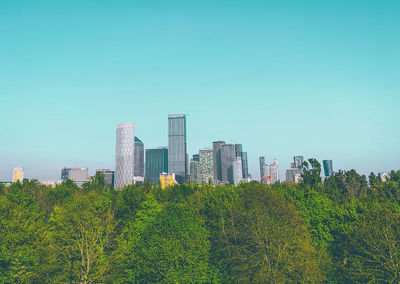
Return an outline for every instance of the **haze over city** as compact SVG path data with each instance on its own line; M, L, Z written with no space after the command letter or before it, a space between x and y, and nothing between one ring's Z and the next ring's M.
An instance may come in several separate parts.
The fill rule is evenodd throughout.
M25 167L25 178L59 179L62 167L89 167L91 175L98 168L115 168L115 126L120 123L135 123L135 133L143 142L146 149L168 145L167 114L187 113L187 144L190 157L201 148L211 148L214 141L224 140L228 143L241 143L248 154L249 171L255 178L259 178L258 156L266 156L270 164L274 158L279 160L282 180L295 155L334 160L334 170L355 168L360 173L381 172L399 168L400 154L400 134L396 127L400 120L399 71L400 49L398 12L399 4L395 1L387 1L385 6L378 1L332 1L320 6L318 1L287 1L283 2L255 1L163 1L144 2L134 1L107 1L103 2L79 1L58 2L50 1L2 1L0 13L0 95L1 99L0 180L11 180L12 168L19 166Z

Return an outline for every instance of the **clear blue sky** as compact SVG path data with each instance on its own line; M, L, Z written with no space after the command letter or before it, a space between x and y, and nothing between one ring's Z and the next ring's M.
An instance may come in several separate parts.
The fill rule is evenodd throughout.
M354 169L363 173L400 169L400 0L350 0L218 1L131 1L83 1L1 0L0 6L0 180L10 180L13 166L24 166L26 178L58 179L63 166L88 166L92 174L96 168L114 168L115 123L135 122L137 136L149 147L167 146L167 114L172 113L188 113L188 149L190 155L218 140L240 142L249 155L250 172L258 178L258 156L265 155L270 163L274 157L279 160L282 176L294 155L334 160L334 169Z

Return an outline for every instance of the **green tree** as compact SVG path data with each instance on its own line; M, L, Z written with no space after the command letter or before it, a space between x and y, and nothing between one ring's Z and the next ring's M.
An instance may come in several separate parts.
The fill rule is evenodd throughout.
M321 183L321 176L320 178L321 172L321 166L319 162L315 159L312 158L307 161L304 161L302 167L302 172L301 176L302 180L302 184L307 185L313 187Z
M86 194L75 195L75 199L63 205L55 207L50 219L51 231L50 229L51 244L49 247L51 257L49 269L54 280L58 282L64 282L68 281L86 283L93 283L107 280L112 266L112 256L111 252L113 235L116 224L113 213L111 210L111 200L98 192L91 191Z
M344 269L348 274L349 280L353 282L374 283L400 283L400 213L392 210L385 206L375 205L372 211L368 212L360 223L351 230L346 241L345 257L343 263Z

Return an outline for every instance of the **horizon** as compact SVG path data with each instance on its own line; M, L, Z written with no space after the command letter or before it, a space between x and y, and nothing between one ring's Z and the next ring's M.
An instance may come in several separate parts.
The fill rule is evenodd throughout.
M317 159L322 164L322 160L332 159L334 171L354 169L363 175L400 169L400 134L395 126L400 122L400 83L397 77L400 72L400 39L394 35L400 33L400 20L396 13L400 7L397 1L337 1L323 4L310 0L299 3L293 0L281 3L262 1L211 1L193 2L175 1L146 3L120 0L112 2L69 1L65 3L46 1L3 1L0 5L0 33L2 40L0 47L0 94L1 100L0 181L11 180L13 167L24 167L26 179L59 180L63 167L88 167L91 176L96 169L108 168L114 170L115 156L115 127L119 122L135 123L135 135L143 141L145 149L168 146L167 116L174 113L187 113L187 142L189 159L202 148L212 148L212 142L221 140L227 143L240 143L248 154L249 171L255 179L259 178L258 157L265 156L269 164L278 159L281 181L294 156Z

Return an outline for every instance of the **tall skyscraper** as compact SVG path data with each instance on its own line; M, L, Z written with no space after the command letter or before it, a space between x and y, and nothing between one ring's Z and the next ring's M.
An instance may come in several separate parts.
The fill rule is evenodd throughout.
M80 187L85 183L89 181L88 171L88 167L76 168L66 168L66 167L61 170L61 179L64 183L67 179L71 180L75 183Z
M323 160L323 165L325 177L328 177L332 175L333 173L333 164L332 160Z
M98 169L97 168L96 173L101 173L105 176L104 177L105 184L114 186L114 176L115 172L109 169Z
M115 171L115 188L120 189L124 187L133 183L134 177L134 152L135 146L134 137L134 124L130 123L124 124L118 124L116 128L116 148Z
M149 180L153 184L158 184L160 181L160 173L168 173L168 148L164 147L154 149L146 149L146 153L145 158L146 159L145 166L145 181Z
M144 145L142 141L137 137L135 135L135 139L134 162L134 176L137 177L144 177L144 166L145 168L144 161Z
M279 169L279 165L278 160L274 159L272 164L268 165L269 164L265 164L263 168L263 177L262 181L263 183L272 184L278 183L280 182Z
M214 172L213 153L213 149L200 149L199 153L199 157L198 176L197 181L199 184L208 183L211 181L211 183L214 183Z
M215 183L223 181L222 180L222 146L226 144L225 143L224 141L216 141L218 142L213 142L213 157L214 173L214 177Z
M242 175L243 179L247 179L249 177L248 170L248 163L247 152L242 152L242 157L241 155L242 163Z
M242 164L241 157L235 157L233 163L233 173L232 182L230 182L236 186L239 184L242 179Z
M13 171L12 183L18 182L16 181L22 182L24 178L24 168L22 167L16 167L18 168L14 168Z
M264 167L266 164L266 160L265 156L261 156L260 158L259 156L259 160L260 174L260 181L263 182L264 172Z
M197 154L195 155L193 155L193 157L190 162L190 182L197 183L198 183L198 177L199 159L199 155Z
M168 118L168 173L174 173L176 181L181 184L185 182L187 177L187 170L188 166L187 155L186 128L186 116L182 114L175 115L169 115Z
M222 146L221 152L222 168L222 182L228 182L232 184L234 184L234 162L236 157L235 152L235 146L232 144L225 144L223 145Z

